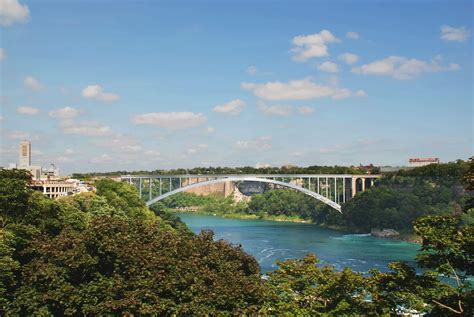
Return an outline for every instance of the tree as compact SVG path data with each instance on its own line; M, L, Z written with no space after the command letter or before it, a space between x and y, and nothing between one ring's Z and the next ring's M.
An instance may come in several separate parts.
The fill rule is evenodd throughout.
M351 315L360 314L367 311L365 283L363 275L347 268L337 273L332 266L321 266L315 254L310 254L300 259L278 261L279 269L269 273L267 284L268 290L266 299L258 313L271 315L275 314L308 316L323 315Z
M453 279L455 283L455 287L449 287L445 292L441 292L437 295L429 299L438 306L438 309L443 309L448 310L456 314L474 314L474 297L472 283L468 278L472 278L474 270L474 227L469 225L463 225L459 217L449 216L429 216L417 220L414 225L415 231L422 239L422 247L417 257L418 263L424 267L431 269L443 276Z
M84 315L121 314L183 315L188 314L207 315L233 311L239 308L258 304L263 290L257 262L239 248L222 241L214 242L212 233L206 232L193 236L179 235L174 231L133 219L127 220L102 216L94 218L84 231L66 229L52 239L45 237L37 239L31 247L38 255L24 267L22 278L25 283L18 289L14 308L23 314L29 315L42 309L57 315L79 314Z

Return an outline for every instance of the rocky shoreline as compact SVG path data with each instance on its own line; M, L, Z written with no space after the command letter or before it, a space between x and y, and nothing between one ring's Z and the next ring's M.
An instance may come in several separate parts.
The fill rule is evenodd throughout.
M371 231L371 235L377 237L383 238L399 236L400 234L399 232L393 229L385 229L373 228Z

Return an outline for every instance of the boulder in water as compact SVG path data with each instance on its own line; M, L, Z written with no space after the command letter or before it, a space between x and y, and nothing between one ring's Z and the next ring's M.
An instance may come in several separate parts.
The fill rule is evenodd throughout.
M398 236L400 233L397 231L393 229L380 229L376 228L371 230L371 235L377 237L387 237Z

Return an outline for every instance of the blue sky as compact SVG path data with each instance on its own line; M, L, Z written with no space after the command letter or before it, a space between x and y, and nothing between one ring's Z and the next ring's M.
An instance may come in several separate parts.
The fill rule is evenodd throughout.
M16 161L19 140L30 139L33 145L33 163L47 165L54 162L63 172L147 169L202 166L281 165L353 165L372 163L378 165L405 165L409 157L438 157L443 161L468 158L473 152L473 36L473 1L225 1L46 1L0 0L1 166Z

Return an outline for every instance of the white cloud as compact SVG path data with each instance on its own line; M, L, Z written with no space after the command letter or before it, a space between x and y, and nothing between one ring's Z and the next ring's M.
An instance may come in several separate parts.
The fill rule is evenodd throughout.
M98 146L104 148L104 147L112 149L116 151L130 153L137 153L142 151L142 147L139 143L135 138L119 135L114 137L105 139L96 140L92 143Z
M13 131L9 133L8 136L11 139L25 140L34 141L38 141L40 138L41 137L37 134L33 134L29 132L23 131Z
M23 82L25 86L26 87L34 91L38 91L44 89L44 85L37 79L31 76L27 76L24 80Z
M258 101L257 104L257 108L264 113L268 115L274 115L287 116L292 114L293 112L293 107L288 105L274 105L270 106L266 105L263 101Z
M164 128L174 130L190 128L198 126L204 124L207 120L203 113L183 112L156 112L154 113L148 113L132 116L132 122L136 124L142 124L155 125Z
M305 106L300 106L302 107L298 107L298 113L303 114L309 114L315 112L315 109L313 107Z
M59 157L55 158L57 162L61 163L65 163L70 162L73 160L69 157L65 156L57 156Z
M214 128L210 126L206 128L206 132L209 133L214 133L215 132L215 128Z
M63 133L68 134L74 134L88 136L97 136L110 135L111 131L110 127L102 125L95 121L88 121L76 122L73 120L67 119L69 120L64 120L60 122L60 127Z
M446 25L442 25L440 29L441 29L441 36L440 38L446 41L451 41L464 42L470 35L470 31L465 27L461 27L457 28Z
M216 105L213 109L214 112L232 115L238 115L242 111L245 106L245 102L239 99L235 99L227 103L219 105Z
M32 107L26 106L22 106L17 108L17 112L20 114L29 115L35 115L39 113L40 111L40 109Z
M451 64L444 66L438 64L442 57L438 56L433 59L434 60L428 62L412 58L410 59L405 57L395 56L389 56L387 58L363 65L359 67L352 68L352 72L360 74L387 76L400 80L406 80L415 78L423 73L431 73L445 71L454 71L460 68L458 64Z
M67 149L64 151L64 155L71 155L75 154L75 151L71 149Z
M330 31L326 30L322 30L321 32L309 35L305 35L297 36L293 38L292 42L294 46L291 51L294 53L293 60L300 62L302 62L314 57L321 57L329 55L328 48L328 43L340 42Z
M257 67L252 65L253 66L249 66L246 70L246 73L253 76L256 75L258 71Z
M147 157L160 157L161 155L162 154L158 151L154 150L148 150L144 152Z
M6 59L7 55L6 54L6 50L4 48L0 48L0 62Z
M339 59L345 62L345 63L350 65L356 63L359 59L360 58L356 55L351 53L347 53L347 52L340 55L339 54Z
M252 92L257 97L267 100L304 100L328 97L335 99L341 99L342 94L348 97L353 95L351 91L347 89L344 89L332 86L326 86L313 82L309 77L301 80L292 80L287 83L277 82L270 82L262 84L248 83L242 83L241 88Z
M350 39L356 40L360 38L359 34L356 32L350 31L346 33L346 37Z
M53 118L66 119L71 119L79 115L80 111L74 108L70 107L66 107L62 108L56 109L49 111L49 116Z
M318 66L317 68L321 71L332 73L336 73L340 70L338 70L338 65L335 63L328 61L326 61L319 65Z
M97 157L92 158L90 161L92 163L96 164L105 163L109 163L113 161L112 157L109 155L105 153Z
M366 97L367 95L367 93L363 90L357 90L354 95L358 97Z
M271 137L267 136L263 136L263 137L256 138L251 140L245 140L237 141L236 146L241 149L248 149L258 151L264 151L269 150L272 148Z
M206 144L198 144L193 147L189 148L186 152L188 153L186 154L197 154L202 152L208 149L208 145Z
M102 87L99 85L89 85L83 89L82 92L82 96L86 98L95 99L99 101L106 102L113 102L119 100L120 98L117 94L106 92L104 92Z
M23 5L17 0L0 0L0 25L5 26L9 26L15 23L26 22L29 18L29 9L27 5Z

